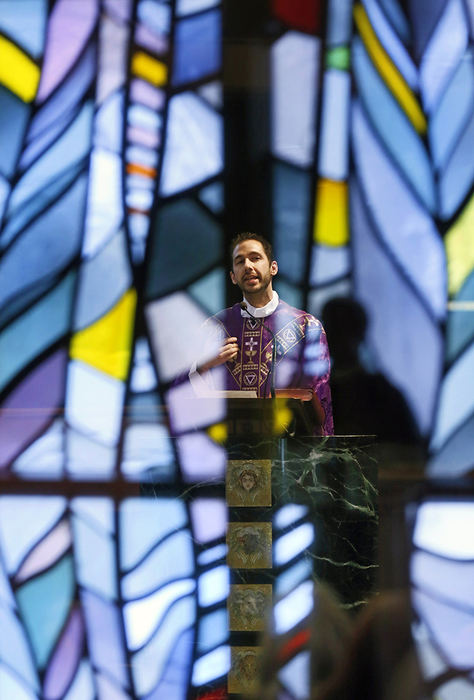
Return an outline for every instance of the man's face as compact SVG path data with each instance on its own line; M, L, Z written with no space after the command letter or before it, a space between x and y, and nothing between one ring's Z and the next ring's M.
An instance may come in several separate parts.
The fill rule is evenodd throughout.
M269 261L267 256L260 241L249 239L242 242L236 246L233 252L233 264L231 273L231 278L233 283L239 286L245 296L251 296L264 291L270 287L271 289L272 277L278 272L278 267L276 261Z

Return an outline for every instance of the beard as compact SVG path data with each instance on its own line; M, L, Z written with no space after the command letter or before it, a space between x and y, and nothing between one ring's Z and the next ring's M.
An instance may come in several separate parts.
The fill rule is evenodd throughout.
M248 280L243 279L238 285L242 292L248 297L266 290L269 286L272 280L272 276L269 270L268 272L262 275L258 274L257 276L258 280L258 284L248 284Z

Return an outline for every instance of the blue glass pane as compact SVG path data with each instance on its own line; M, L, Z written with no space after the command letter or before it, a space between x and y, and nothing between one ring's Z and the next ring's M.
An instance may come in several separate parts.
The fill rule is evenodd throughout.
M388 18L376 0L364 0L364 4L371 24L378 38L390 56L393 62L411 88L416 89L418 84L418 75L417 68L414 63L404 45L391 25Z
M311 676L310 665L310 650L301 653L296 656L279 671L278 678L282 683L292 694L296 698L305 698L310 696L310 680Z
M188 290L191 296L211 315L216 313L220 310L225 307L225 293L226 271L222 268L218 268L191 285Z
M17 210L14 214L6 223L5 227L1 233L0 243L2 247L7 246L20 230L28 224L37 214L45 209L55 198L60 196L74 181L80 173L84 171L84 164L80 163L72 166L62 173L40 191L28 203Z
M472 344L454 364L444 378L441 389L438 407L438 413L433 435L431 446L433 450L438 450L450 436L474 411L474 395L472 391L472 377L474 377L474 344Z
M446 334L447 346L446 350L448 362L452 362L458 353L474 339L474 315L473 310L452 310L448 311L447 325ZM472 272L462 287L454 302L474 302L474 272Z
M215 214L219 213L223 210L224 204L224 190L222 182L216 182L201 189L198 195L200 200Z
M24 584L18 589L16 595L19 609L31 642L35 658L39 668L44 668L50 654L66 621L67 615L73 601L74 587L75 586L73 561L72 555L66 556L50 569Z
M156 546L136 568L122 578L122 596L128 600L145 594L175 579L188 577L194 572L193 547L189 532L183 531L172 535Z
M229 570L227 566L218 566L200 575L198 582L198 592L199 604L203 607L208 607L224 600L229 595Z
M347 177L348 163L348 138L349 104L351 84L351 79L348 72L331 69L325 72L323 87L323 99L320 149L319 154L319 172L322 177L341 181Z
M446 161L471 113L474 102L474 72L472 56L469 52L460 63L440 101L429 123L429 137L434 163L437 168L443 167Z
M21 149L25 131L30 113L30 107L10 92L4 88L0 86L0 151L2 155L0 163L0 171L9 178L13 174L17 164L17 160Z
M275 257L279 264L279 271L290 280L296 283L301 283L305 272L307 249L307 241L312 190L312 178L310 174L282 164L274 164L273 169L272 187L273 191L274 246Z
M0 657L3 663L13 670L19 677L25 679L28 684L34 689L38 691L39 687L37 672L34 666L32 658L31 650L28 644L25 632L17 615L12 607L7 608L2 604L0 607L0 622L2 633L0 636ZM3 685L0 686L3 695ZM16 698L16 694L12 696Z
M28 553L43 536L47 534L63 514L66 506L66 501L61 497L40 497L28 496L24 497L16 496L12 497L2 496L0 500L0 541L2 549L2 557L9 574L14 574L22 561ZM29 515L18 519L19 512Z
M230 653L230 648L227 646L222 646L207 654L196 661L194 666L192 680L193 685L198 686L205 685L216 679L221 678L229 671L231 662Z
M312 545L314 537L314 529L312 523L305 523L300 526L292 530L288 533L278 538L274 543L274 559L277 566L281 566L289 561Z
M175 644L167 661L166 667L159 683L152 692L147 696L146 700L159 700L162 698L169 700L181 700L186 696L189 680L189 667L190 661L193 655L194 645L194 633L191 628L183 633Z
M466 475L474 469L474 459L472 445L472 437L474 434L474 415L466 421L462 427L457 430L439 451L432 456L428 463L427 472L434 477L454 477Z
M299 309L303 307L303 295L301 287L287 282L280 277L279 279L275 280L273 287L280 297L289 304Z
M100 107L96 115L94 137L95 145L117 152L121 151L123 134L123 123L124 117L123 113L124 105L124 96L122 92L115 92Z
M228 628L228 618L226 609L220 609L202 617L199 623L198 646L198 653L204 653L226 641L229 633Z
M121 564L124 571L134 567L155 545L161 539L175 530L185 526L187 519L184 503L176 499L159 498L151 501L140 499L128 499L122 506L120 512L121 528L127 535L121 539Z
M88 660L83 660L79 665L75 677L64 698L64 700L92 700L95 696L94 679L91 667Z
M444 598L457 606L470 607L474 588L474 562L458 561L441 557L422 551L415 551L411 557L410 566L410 577L413 584L418 588L428 589L436 596Z
M431 218L406 186L396 169L378 143L361 109L357 105L354 110L353 127L354 150L359 173L364 186L364 193L379 234L390 252L436 317L443 318L445 314L445 255L438 232Z
M141 0L138 4L138 18L155 33L159 35L167 33L170 27L171 15L171 11L169 5L161 2L155 2L155 0Z
M4 386L35 357L67 333L70 327L70 316L75 283L75 272L70 274L51 292L33 307L10 325L0 334L0 355L3 359L0 369L0 386Z
M407 19L399 3L399 0L380 0L380 4L392 25L403 39L406 40L410 37L410 31Z
M29 199L38 193L44 186L71 166L87 156L90 146L91 130L94 111L92 103L87 103L62 137L58 139L40 160L25 173L13 191L8 211L9 217L17 209L27 203Z
M337 2L331 2L327 4L328 10L327 29L326 38L328 46L335 46L345 44L349 42L352 25L352 0L340 0Z
M434 30L446 4L446 0L412 0L409 4L409 16L411 23L411 31L413 35L415 53L417 59L421 58L427 43ZM396 0L391 0L390 3L384 0L384 5L391 5L392 7L400 3ZM399 8L399 13L401 16L402 12ZM408 37L408 31L406 36Z
M81 241L83 213L87 186L87 178L83 176L41 217L36 220L13 244L0 261L0 308L9 303L25 288L31 288L49 277L52 283L52 275L63 270L79 251ZM30 294L25 301L31 301L34 297ZM38 294L43 290L41 285L36 290ZM16 311L20 308L17 304Z
M330 247L329 246L313 246L312 253L312 258L310 274L310 282L311 286L321 285L335 280L348 274L351 267L350 252L348 247Z
M130 286L131 278L125 236L122 231L112 237L109 242L105 245L95 257L84 262L80 271L80 283L75 311L74 328L77 330L88 326L101 317L116 303Z
M53 124L49 126L46 130L40 133L34 140L30 140L23 150L19 164L20 171L26 171L47 149L54 141L58 140L71 123L71 112L65 112L57 117ZM75 114L78 109L74 109Z
M2 690L2 695L6 698L15 698L15 700L37 700L37 694L28 690L20 679L22 674L16 674L10 671L10 669L0 662L0 687Z
M179 20L175 29L175 49L172 81L175 86L200 79L207 75L219 71L221 62L221 11L211 11L191 18Z
M380 245L354 182L351 188L351 206L354 265L354 288L358 300L364 307L369 317L368 343L379 367L386 376L406 397L422 433L426 433L430 429L443 363L443 344L438 325L430 316L426 308L386 251ZM414 252L418 261L423 259L419 252ZM423 347L423 353L418 352Z
M222 233L220 225L200 207L190 199L185 199L161 208L155 220L151 234L147 289L148 299L180 288L199 277L214 265L220 261L222 253Z
M275 584L275 594L279 597L283 596L293 590L303 581L311 577L313 573L311 561L308 557L299 561L282 573L278 575Z
M457 66L465 52L468 40L468 28L464 11L462 0L448 0L446 7L424 52L420 64L420 86L426 111L431 111L440 97L450 75Z
M115 546L112 537L80 518L76 517L73 521L75 556L78 583L99 593L107 599L116 599L117 593Z
M449 160L445 171L441 174L440 181L440 206L442 218L447 219L451 217L456 211L472 187L474 176L474 163L471 156L474 146L474 113L472 113L470 120L458 142Z
M28 132L28 141L30 142L52 127L56 121L76 108L88 89L94 77L96 69L96 49L92 45L86 51L66 81L62 83L54 93L38 110L33 117Z
M194 597L188 597L179 601L171 608L151 642L133 656L132 667L132 672L136 690L139 696L149 693L157 684L163 676L171 652L183 633L188 630L194 624L196 612ZM188 659L182 657L180 662L189 666L192 649L188 648Z
M353 64L358 88L365 108L373 124L380 135L391 156L400 166L404 175L412 185L428 209L433 212L435 208L435 196L431 165L428 158L425 147L407 117L391 94L370 60L360 40L355 40L353 47Z
M278 601L274 607L275 630L279 635L287 632L301 622L304 618L310 614L313 608L313 581L304 581L284 598Z
M39 58L42 51L45 38L45 31L48 8L47 0L21 0L21 9L20 13L18 0L2 0L0 16L0 29L10 36L23 48L35 58Z

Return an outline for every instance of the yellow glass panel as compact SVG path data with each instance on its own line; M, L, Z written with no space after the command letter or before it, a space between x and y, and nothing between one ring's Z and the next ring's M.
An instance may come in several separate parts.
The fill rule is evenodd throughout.
M0 36L0 82L12 92L25 102L31 102L34 98L36 94L39 81L40 73L39 67L20 49L4 37Z
M318 183L316 202L316 210L314 230L314 239L317 243L335 247L346 245L349 239L348 214L348 200L347 183L324 179L320 179Z
M375 34L365 10L359 2L354 7L354 18L361 37L368 52L374 64L384 80L415 128L420 133L425 133L427 126L425 116L418 101L400 73L393 63Z
M444 238L447 259L448 279L448 287L449 293L452 297L457 294L465 281L474 268L474 195L473 195L456 221L449 230Z
M124 380L127 376L130 361L134 314L136 302L136 293L134 289L130 289L125 293L114 307L104 316L90 326L76 333L72 338L70 352L72 358L80 360L120 380Z
M138 51L133 55L132 62L132 73L137 76L156 86L160 86L165 84L167 80L167 66L144 52Z

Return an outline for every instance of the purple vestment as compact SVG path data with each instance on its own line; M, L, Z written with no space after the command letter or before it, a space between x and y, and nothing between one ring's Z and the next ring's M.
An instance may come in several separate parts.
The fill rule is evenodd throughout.
M241 307L237 304L220 312L208 320L205 325L213 336L215 330L225 337L237 337L239 352L236 360L225 363L224 388L228 390L257 391L257 397L269 397L271 388L271 369L273 338L266 326L272 330L276 338L277 351L275 381L276 388L308 388L313 390L319 399L325 416L322 427L322 434L330 435L334 433L330 390L329 385L330 361L326 335L320 321L306 312L295 308L280 300L274 312L262 319L255 320L246 316L242 316Z

